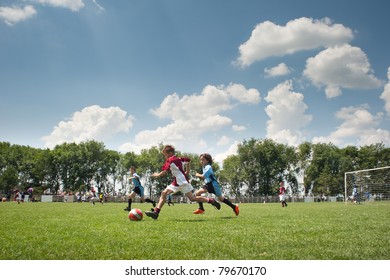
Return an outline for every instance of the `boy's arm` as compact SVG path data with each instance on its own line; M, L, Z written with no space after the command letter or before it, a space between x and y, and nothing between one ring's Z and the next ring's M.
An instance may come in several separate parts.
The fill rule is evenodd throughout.
M190 161L188 161L185 166L185 175L188 176L189 176L190 170Z
M168 170L164 170L158 173L157 172L152 174L151 177L156 178L158 178L166 174Z

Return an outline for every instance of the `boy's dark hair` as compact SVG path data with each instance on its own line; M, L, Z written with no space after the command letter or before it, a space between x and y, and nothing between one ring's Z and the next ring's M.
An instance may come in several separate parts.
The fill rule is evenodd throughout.
M213 163L213 160L211 155L207 153L203 153L205 154L201 154L200 157L201 159L201 157L205 158L210 165Z
M175 151L175 148L171 145L165 145L162 151L163 152L169 153L173 153L174 155Z

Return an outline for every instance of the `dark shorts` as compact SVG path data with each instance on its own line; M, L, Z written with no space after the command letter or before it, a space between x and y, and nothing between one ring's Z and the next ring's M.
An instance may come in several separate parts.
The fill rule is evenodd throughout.
M206 184L202 187L205 189L210 193L217 195L215 196L220 196L222 195L220 187L215 187L211 182Z
M135 187L131 190L136 193L140 196L143 197L144 195L144 191L143 187Z

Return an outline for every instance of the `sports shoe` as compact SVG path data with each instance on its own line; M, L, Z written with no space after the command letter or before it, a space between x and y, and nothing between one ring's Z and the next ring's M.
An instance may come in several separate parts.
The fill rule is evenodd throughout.
M123 209L125 210L123 211L128 211L132 210L128 207Z
M201 209L195 209L197 210L193 211L193 214L204 214L205 211Z
M153 211L145 211L145 214L150 217L154 219L155 220L158 218L159 214Z
M239 206L237 205L235 205L234 211L237 217L239 214Z
M217 210L220 210L221 207L219 203L214 199L213 198L211 203L213 207L214 206Z

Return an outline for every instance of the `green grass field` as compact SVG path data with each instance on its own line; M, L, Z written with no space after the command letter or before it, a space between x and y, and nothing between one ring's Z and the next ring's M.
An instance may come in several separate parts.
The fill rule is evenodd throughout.
M240 204L240 216L236 217L231 209L224 204L219 212L207 204L205 215L192 215L196 205L165 205L157 221L145 216L141 222L130 222L124 209L127 204L115 203L102 205L98 203L94 206L88 203L29 203L19 204L9 202L0 204L0 259L5 260L191 260L348 260L390 260L390 202L378 202L355 205L340 203L290 203L286 209L277 204ZM149 211L150 204L133 204L134 207Z

